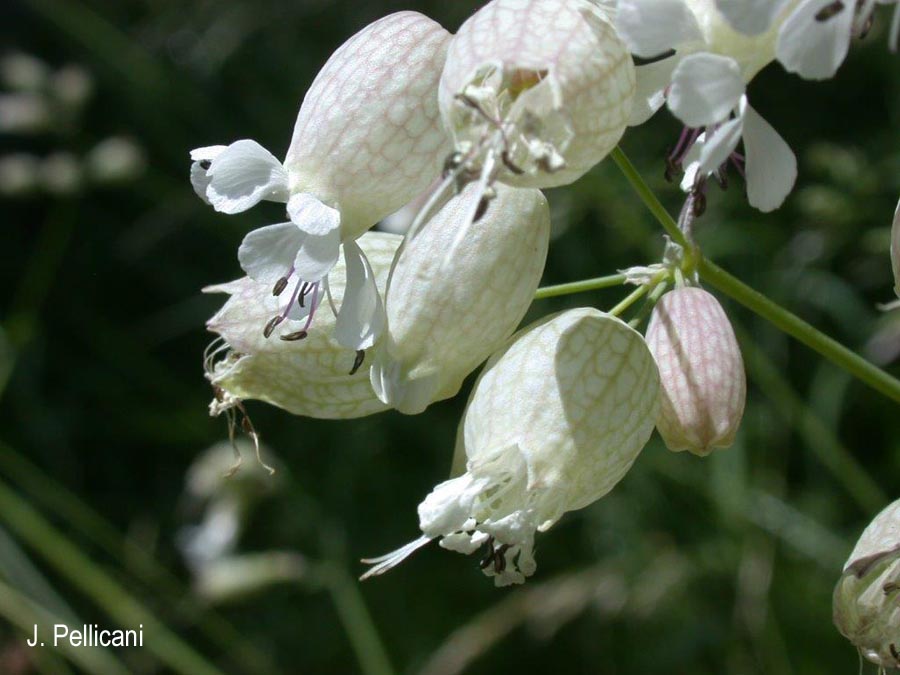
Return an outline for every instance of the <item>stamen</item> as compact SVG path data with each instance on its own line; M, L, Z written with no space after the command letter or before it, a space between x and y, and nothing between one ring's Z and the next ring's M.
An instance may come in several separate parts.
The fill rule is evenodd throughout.
M505 167L509 170L516 175L523 175L525 172L525 170L515 164L511 159L509 150L505 149L501 154L501 159Z
M893 657L900 663L900 651L899 651L894 643L891 643L889 646L890 651Z
M675 49L669 49L669 50L653 57L646 58L632 55L632 59L635 66L638 67L653 64L662 61L675 55L676 53Z
M270 338L273 333L278 326L287 318L283 315L277 315L271 319L266 325L263 332L264 336L266 339Z
M208 171L211 167L211 160L205 159L207 160L201 160L199 163L200 167L204 170Z
M697 218L701 217L706 212L707 206L707 198L705 192L705 181L693 192L693 205L694 217Z
M281 336L280 339L286 342L291 342L300 341L307 338L308 334L306 330L302 330L296 332Z
M488 210L491 201L489 197L485 194L480 200L474 216L473 222L476 223L480 221L486 214Z
M312 289L312 284L304 282L300 289L298 301L299 305L301 308L305 307L305 299L308 294Z
M288 277L283 277L278 280L274 286L273 291L273 296L277 297L281 295L286 288L288 284Z
M366 350L357 350L353 366L349 374L351 376L355 375L359 370L362 366L364 362L366 354Z
M835 0L835 1L824 7L815 15L815 20L819 22L825 22L833 18L842 12L845 8L845 4L840 0Z

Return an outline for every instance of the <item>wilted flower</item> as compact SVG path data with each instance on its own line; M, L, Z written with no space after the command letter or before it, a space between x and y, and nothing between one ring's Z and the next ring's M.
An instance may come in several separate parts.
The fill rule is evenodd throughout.
M535 532L548 530L565 512L585 507L606 494L622 479L651 435L658 409L659 380L655 363L641 336L618 319L593 309L581 308L549 317L518 334L503 351L493 357L482 374L469 401L460 432L467 460L465 473L439 485L418 507L420 526L424 536L393 553L369 562L377 564L363 578L386 572L432 539L440 538L442 547L469 555L485 545L488 553L481 566L498 586L521 583L536 570L533 549Z
M852 38L864 36L871 27L876 4L898 4L890 30L889 46L896 52L900 33L900 4L895 0L759 0L752 2L745 0L716 0L716 4L729 23L737 30L747 35L753 36L777 30L775 49L778 61L788 70L808 79L820 80L832 77L846 58Z
M223 292L232 295L225 305L208 323L208 329L221 335L221 343L212 343L206 363L207 376L217 393L210 410L215 415L230 411L247 399L262 400L298 415L330 419L344 419L365 416L386 409L372 391L367 371L359 369L358 356L351 350L338 344L332 336L336 321L334 312L327 303L319 313L316 325L303 330L303 324L289 320L274 329L270 340L259 332L259 325L279 304L269 285L244 278L231 283L208 288L206 292ZM391 263L402 238L398 235L370 232L359 238L359 246L371 262L376 283L383 290ZM343 300L345 271L339 261L334 273L330 291L336 304Z
M746 86L775 56L775 28L751 37L735 31L718 11L713 0L619 0L617 27L633 53L646 58L674 55L638 69L638 92L632 123L640 123L650 117L666 100L670 109L686 126L668 160L670 173L678 168L687 167L682 187L687 191L704 191L706 178L712 175L724 183L729 160L746 179L749 203L764 212L779 207L794 186L797 171L794 153L776 131L751 107L745 94ZM745 156L735 152L743 137Z
M843 574L834 591L833 602L834 621L839 631L853 643L865 658L883 668L900 668L900 499L881 512L864 531L845 565Z
M492 0L463 25L451 43L440 86L440 111L458 150L452 161L459 170L473 178L480 175L485 185L497 179L514 186L549 187L571 183L604 158L614 148L626 128L635 86L633 65L604 8L585 0Z
M372 384L382 401L406 414L418 414L433 402L455 396L466 377L504 343L517 327L531 304L542 274L549 244L550 216L546 199L538 190L512 188L497 184L497 195L488 212L476 222L447 258L461 224L478 195L474 185L449 202L399 253L386 299L388 327L371 370Z
M337 341L349 348L362 351L372 346L380 329L382 314L369 264L353 241L381 219L423 191L438 174L441 159L447 154L447 142L440 124L437 101L437 85L450 36L442 27L419 13L399 11L372 24L342 45L324 66L304 98L284 165L252 139L194 150L191 174L195 190L217 210L229 214L242 212L263 200L286 202L290 222L263 227L248 234L239 251L240 264L252 279L275 286L279 294L292 285L271 322L285 321L301 305L310 305L310 318L328 290L328 274L338 261L341 243L351 275L337 324Z
M746 399L746 379L742 357L733 329L723 309L715 297L702 289L694 287L682 287L664 295L654 308L647 334L647 344L658 365L662 390L660 415L656 425L669 449L675 451L687 450L699 456L707 456L713 449L729 447L733 442L742 418Z

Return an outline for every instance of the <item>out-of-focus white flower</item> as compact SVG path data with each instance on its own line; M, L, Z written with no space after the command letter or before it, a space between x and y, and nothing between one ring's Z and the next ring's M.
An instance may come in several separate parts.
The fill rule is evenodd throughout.
M46 129L51 124L51 116L49 107L44 97L37 93L24 93L6 94L0 95L0 132L29 134Z
M20 52L5 54L0 60L0 80L8 88L19 91L35 92L44 88L48 79L50 70L47 64L36 56Z
M895 0L752 0L716 0L716 4L728 22L737 30L751 37L776 31L775 53L778 60L786 69L808 79L819 80L833 77L847 55L852 38L861 36L869 31L876 4L897 5L890 30L889 46L896 52L900 33L900 4Z
M239 213L264 200L286 202L290 222L263 227L248 234L239 251L241 266L253 280L274 285L281 291L292 285L276 316L284 320L298 311L298 298L328 293L328 274L338 261L342 242L349 277L336 328L337 342L351 349L364 350L372 346L383 323L383 310L376 292L371 268L354 240L380 220L423 191L436 176L449 145L440 124L437 100L437 86L450 37L442 27L419 13L399 11L372 24L342 45L323 67L307 93L297 119L290 148L283 164L254 140L240 140L228 146L215 146L193 150L191 176L195 191L221 213ZM314 298L309 304L313 309L319 304Z
M81 187L83 180L83 170L78 158L67 152L57 152L48 156L42 161L39 172L41 185L50 193L60 195L69 195L74 193Z
M743 415L746 397L746 377L739 345L727 316L716 298L704 290L696 287L682 287L664 295L654 308L647 333L647 344L658 365L662 390L660 415L656 426L671 451L688 451L700 456L707 456L716 448L725 448L732 445Z
M900 668L900 499L882 511L864 531L846 564L841 578L836 585L833 597L834 622L840 632L851 641L865 658L883 668Z
M93 79L89 72L81 66L72 64L63 67L53 74L50 84L52 94L58 102L72 109L78 109L86 103L93 90Z
M895 283L894 291L900 299L900 203L899 201L895 213L891 233L891 256L892 266Z
M440 87L441 114L456 144L456 163L469 178L480 176L486 185L496 179L514 186L549 187L571 183L604 158L614 147L626 129L635 85L633 64L610 19L608 9L585 0L492 0L463 25L451 43Z
M39 183L40 163L37 157L27 154L21 153L0 157L0 194L14 196L26 194L36 189Z
M762 211L771 211L780 206L793 187L797 176L796 158L781 136L751 107L745 94L746 86L758 72L775 58L776 25L757 35L749 36L734 30L716 8L714 0L619 0L617 26L633 54L650 59L675 51L674 55L638 69L638 90L632 124L643 123L667 100L669 109L687 126L668 160L671 169L685 167L686 173L682 187L687 191L702 191L709 175L724 180L724 171L730 159L746 179L749 203ZM742 138L746 156L735 153Z
M93 180L99 183L116 183L130 180L138 176L143 170L145 166L144 154L139 146L132 140L122 137L110 137L102 141L92 148L86 158L87 168Z
M245 278L231 283L208 288L206 292L225 292L231 296L224 306L208 323L208 328L222 337L222 344L213 343L206 363L207 377L216 390L216 396L211 405L211 413L217 415L231 410L247 399L262 400L297 415L329 419L346 419L368 415L387 409L373 393L367 369L360 369L359 355L335 342L332 334L337 320L331 307L326 304L319 313L315 325L308 325L308 319L289 319L272 330L269 339L260 333L259 325L279 304L269 285ZM375 283L383 291L392 260L401 242L401 236L372 232L363 235L357 242L371 264ZM339 261L330 290L335 303L340 304L345 297L343 264ZM309 296L304 303L309 310L313 298Z
M433 402L455 396L466 377L504 343L516 329L531 304L542 275L549 243L550 215L546 199L538 190L511 188L498 183L496 196L485 215L471 225L466 236L453 248L460 227L478 195L474 185L450 201L401 251L397 260L386 299L388 327L371 370L372 385L382 401L406 414L418 414Z
M587 307L549 317L518 334L504 350L493 357L480 377L467 407L460 432L467 460L465 473L441 484L419 505L419 522L424 536L391 554L369 562L376 564L363 578L384 573L436 537L444 548L470 554L485 545L488 553L481 566L498 586L521 583L536 570L533 549L535 532L548 530L564 513L587 506L610 491L627 472L652 433L658 411L659 381L656 365L642 337L618 319Z

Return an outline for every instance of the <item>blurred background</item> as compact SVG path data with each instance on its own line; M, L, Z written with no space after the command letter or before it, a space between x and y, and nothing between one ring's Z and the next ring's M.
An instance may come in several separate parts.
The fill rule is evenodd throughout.
M417 533L416 504L446 475L465 394L414 419L390 413L354 422L320 423L249 402L248 407L278 473L271 479L250 460L232 481L221 478L231 461L225 421L207 416L211 392L203 377L204 323L223 299L200 295L202 286L238 277L236 247L247 230L273 222L279 206L270 204L233 218L219 215L196 198L188 181L189 149L249 137L280 155L287 147L299 102L318 69L343 40L386 12L415 8L455 30L479 2L306 0L7 0L0 5L0 205L5 239L0 258L0 673L363 673L367 675L533 672L600 673L856 673L858 655L831 624L831 592L861 528L900 491L900 418L894 405L724 298L742 341L751 386L745 421L736 446L704 461L668 452L655 437L621 485L594 506L567 516L538 542L539 573L523 587L497 591L475 560L430 547L385 577L359 585L359 558L392 550ZM783 135L800 157L800 183L781 211L765 217L748 208L737 176L727 192L713 191L698 233L706 254L744 280L899 376L900 312L882 314L875 306L893 298L888 248L890 223L900 189L900 59L886 52L887 15L878 15L874 29L830 83L806 83L773 65L750 87L753 104ZM544 282L573 281L656 260L663 250L660 230L610 161L573 187L551 192L555 234ZM144 628L144 649L29 650L23 645L35 623ZM663 157L680 130L667 112L627 135L623 146L673 213L680 207L678 190L663 181ZM583 303L608 308L624 295L614 290L536 303L531 318Z

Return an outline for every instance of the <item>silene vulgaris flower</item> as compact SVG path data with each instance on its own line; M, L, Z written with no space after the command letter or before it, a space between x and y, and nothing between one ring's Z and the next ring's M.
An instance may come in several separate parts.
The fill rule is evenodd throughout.
M797 177L796 157L784 140L751 106L746 95L746 86L775 56L776 26L751 37L735 30L718 10L713 0L621 0L618 5L617 27L631 50L636 56L656 61L638 68L638 89L631 124L641 124L666 103L673 114L685 124L685 128L667 160L667 177L673 177L677 170L685 170L682 188L698 197L695 203L702 212L709 177L726 187L729 164L746 179L749 203L762 211L771 211L779 207L792 189ZM743 139L744 153L736 151Z
M854 644L864 658L884 669L900 668L900 499L888 506L866 527L849 558L833 593L833 619L838 630Z
M889 46L892 51L897 52L900 35L900 3L896 0L754 0L716 0L717 6L731 26L745 35L753 36L776 31L775 54L777 59L787 70L807 79L820 80L833 77L847 56L852 39L864 37L872 27L876 5L896 5L889 31Z
M273 295L270 284L245 277L232 282L203 289L208 293L224 293L230 296L224 305L207 323L208 329L220 336L208 349L204 365L207 377L216 393L210 407L211 415L244 416L243 401L260 400L281 408L293 414L322 419L351 419L380 412L388 408L376 396L370 384L368 370L359 368L359 356L353 350L338 343L333 334L337 317L328 302L318 311L316 323L304 330L305 321L297 324L289 320L273 328L268 338L258 329L263 321L280 307L281 300ZM392 262L402 240L401 236L369 231L360 237L358 245L370 263L378 289L383 293ZM335 304L341 304L345 296L344 278L350 280L342 261L338 261L330 288Z
M531 305L543 272L550 239L550 213L547 201L539 190L495 185L496 196L488 212L470 227L468 233L451 251L455 238L477 195L476 186L470 185L452 199L404 246L395 264L386 298L387 328L373 360L371 371L373 387L383 402L406 414L418 414L433 402L456 396L465 378L507 341L519 325Z
M195 191L218 211L235 215L264 200L286 203L289 221L250 231L238 251L239 263L250 278L269 287L280 302L274 314L259 328L268 337L285 321L303 321L302 329L290 331L298 340L307 334L316 314L330 294L330 275L342 253L346 266L346 288L334 327L337 343L362 354L374 344L383 325L383 308L371 265L355 239L424 190L437 177L449 147L439 118L437 88L450 36L439 24L416 12L398 12L373 23L342 45L328 60L307 92L297 118L292 141L283 163L253 140L240 140L228 146L214 146L193 150L191 174Z
M447 165L455 180L465 183L479 178L484 187L498 180L514 186L544 188L572 183L605 157L613 149L626 129L635 85L633 63L604 8L588 0L493 0L466 21L452 40L440 85L440 110L456 148Z
M656 365L642 337L620 320L594 309L582 308L549 317L515 335L507 346L490 360L472 392L458 435L466 458L465 473L438 485L418 507L419 523L423 536L389 555L365 561L374 565L363 579L386 572L433 539L439 539L441 547L466 554L485 549L481 567L500 586L521 583L535 572L534 534L548 530L568 511L581 509L607 494L625 475L652 434L658 411L659 381Z

